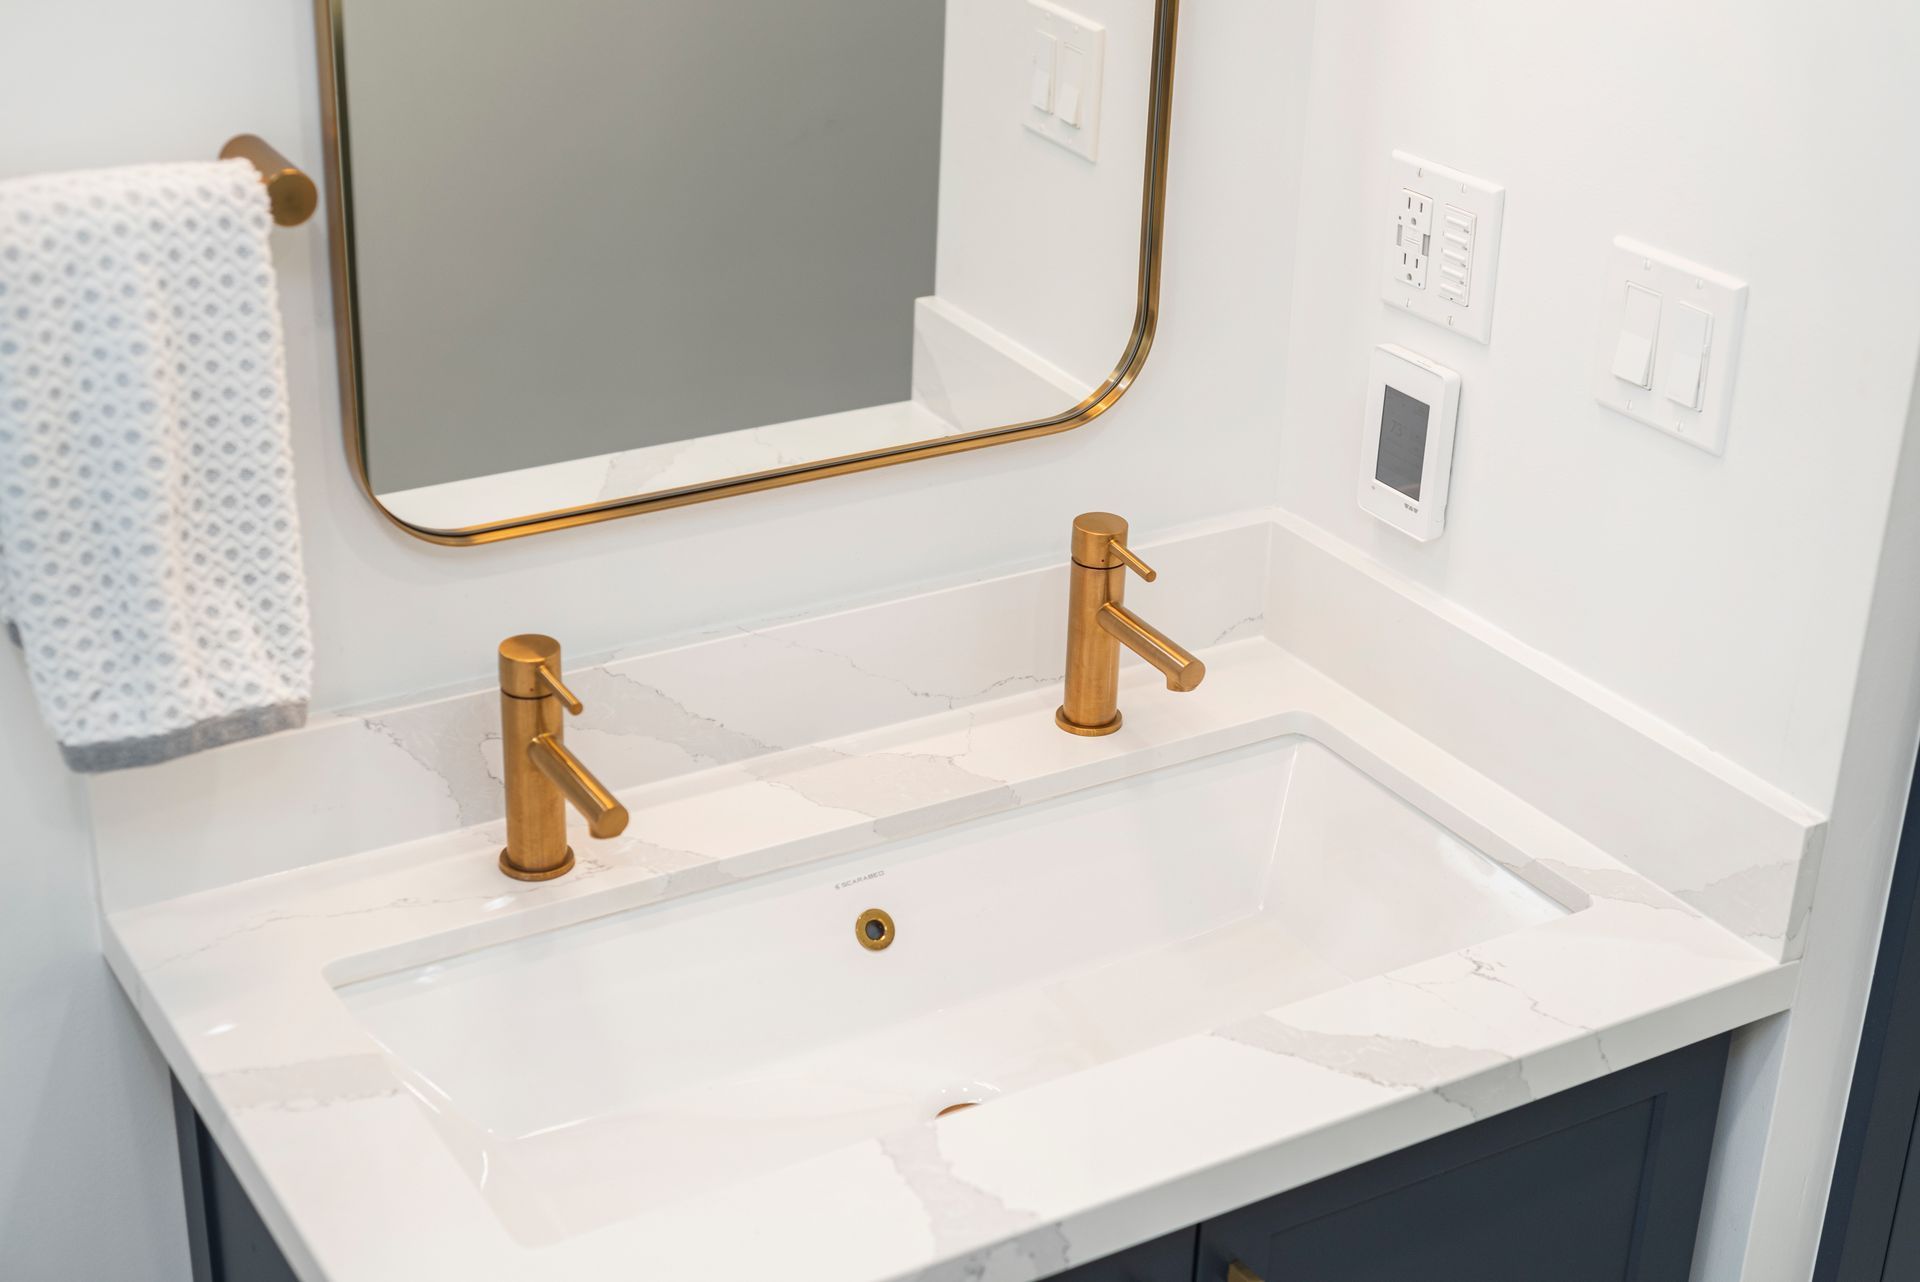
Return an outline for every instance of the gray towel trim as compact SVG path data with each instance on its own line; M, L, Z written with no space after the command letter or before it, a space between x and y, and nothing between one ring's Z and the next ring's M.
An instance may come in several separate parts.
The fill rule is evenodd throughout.
M62 745L62 754L71 770L84 773L99 773L153 765L223 745L303 726L307 717L308 703L300 701L237 712L203 721L172 732L140 738L81 745Z

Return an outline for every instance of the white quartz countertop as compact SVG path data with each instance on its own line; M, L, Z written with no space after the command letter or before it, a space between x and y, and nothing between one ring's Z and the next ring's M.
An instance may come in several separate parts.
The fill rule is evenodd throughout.
M579 869L554 883L516 884L497 873L498 825L486 825L110 914L106 947L111 964L298 1273L315 1282L415 1282L419 1279L687 1279L719 1272L817 1282L1042 1277L1787 1008L1795 973L1263 638L1214 647L1202 689L1175 698L1137 669L1124 682L1125 729L1106 739L1071 738L1052 726L1056 691L1042 689L624 792L634 823L611 843L575 838ZM341 1002L338 986L892 840L1289 733L1310 735L1574 912L1008 1095L985 1107L917 1125L553 1242L530 1246L507 1231L386 1053Z

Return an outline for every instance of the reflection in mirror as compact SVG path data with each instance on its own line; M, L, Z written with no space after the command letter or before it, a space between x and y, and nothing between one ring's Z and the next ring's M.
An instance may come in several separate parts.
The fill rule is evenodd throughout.
M802 479L818 465L1080 422L1146 340L1174 0L596 0L320 0L335 36L343 272L351 291L354 341L344 350L364 480L391 516L425 531L494 531L570 509L659 506L748 478Z

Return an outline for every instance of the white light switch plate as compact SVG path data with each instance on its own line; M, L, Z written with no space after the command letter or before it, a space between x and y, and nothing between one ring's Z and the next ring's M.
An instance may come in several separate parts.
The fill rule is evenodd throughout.
M1748 288L1744 281L1621 235L1612 242L1593 358L1593 392L1600 404L1718 456L1725 451ZM1646 327L1647 298L1643 290L1658 296L1658 318L1652 338L1651 364L1644 387L1620 372L1623 367L1639 373ZM1623 358L1623 343L1632 359Z
M1054 41L1055 68L1049 108L1039 106L1040 94L1029 93L1024 110L1026 128L1089 161L1097 161L1102 94L1105 30L1100 24L1045 0L1029 0L1028 19L1035 40L1043 36Z
M1383 208L1380 228L1387 241L1382 297L1389 304L1485 344L1490 338L1505 189L1398 150L1392 153L1389 208Z

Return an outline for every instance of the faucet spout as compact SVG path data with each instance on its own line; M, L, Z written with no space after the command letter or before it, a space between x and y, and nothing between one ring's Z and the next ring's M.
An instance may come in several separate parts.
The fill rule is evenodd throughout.
M1199 687L1207 671L1201 660L1123 606L1110 601L1103 605L1096 619L1098 626L1158 670L1164 676L1169 691L1188 692Z
M629 812L569 749L549 732L533 738L527 750L532 762L559 790L566 801L588 821L590 834L596 838L605 839L620 835L627 828Z

